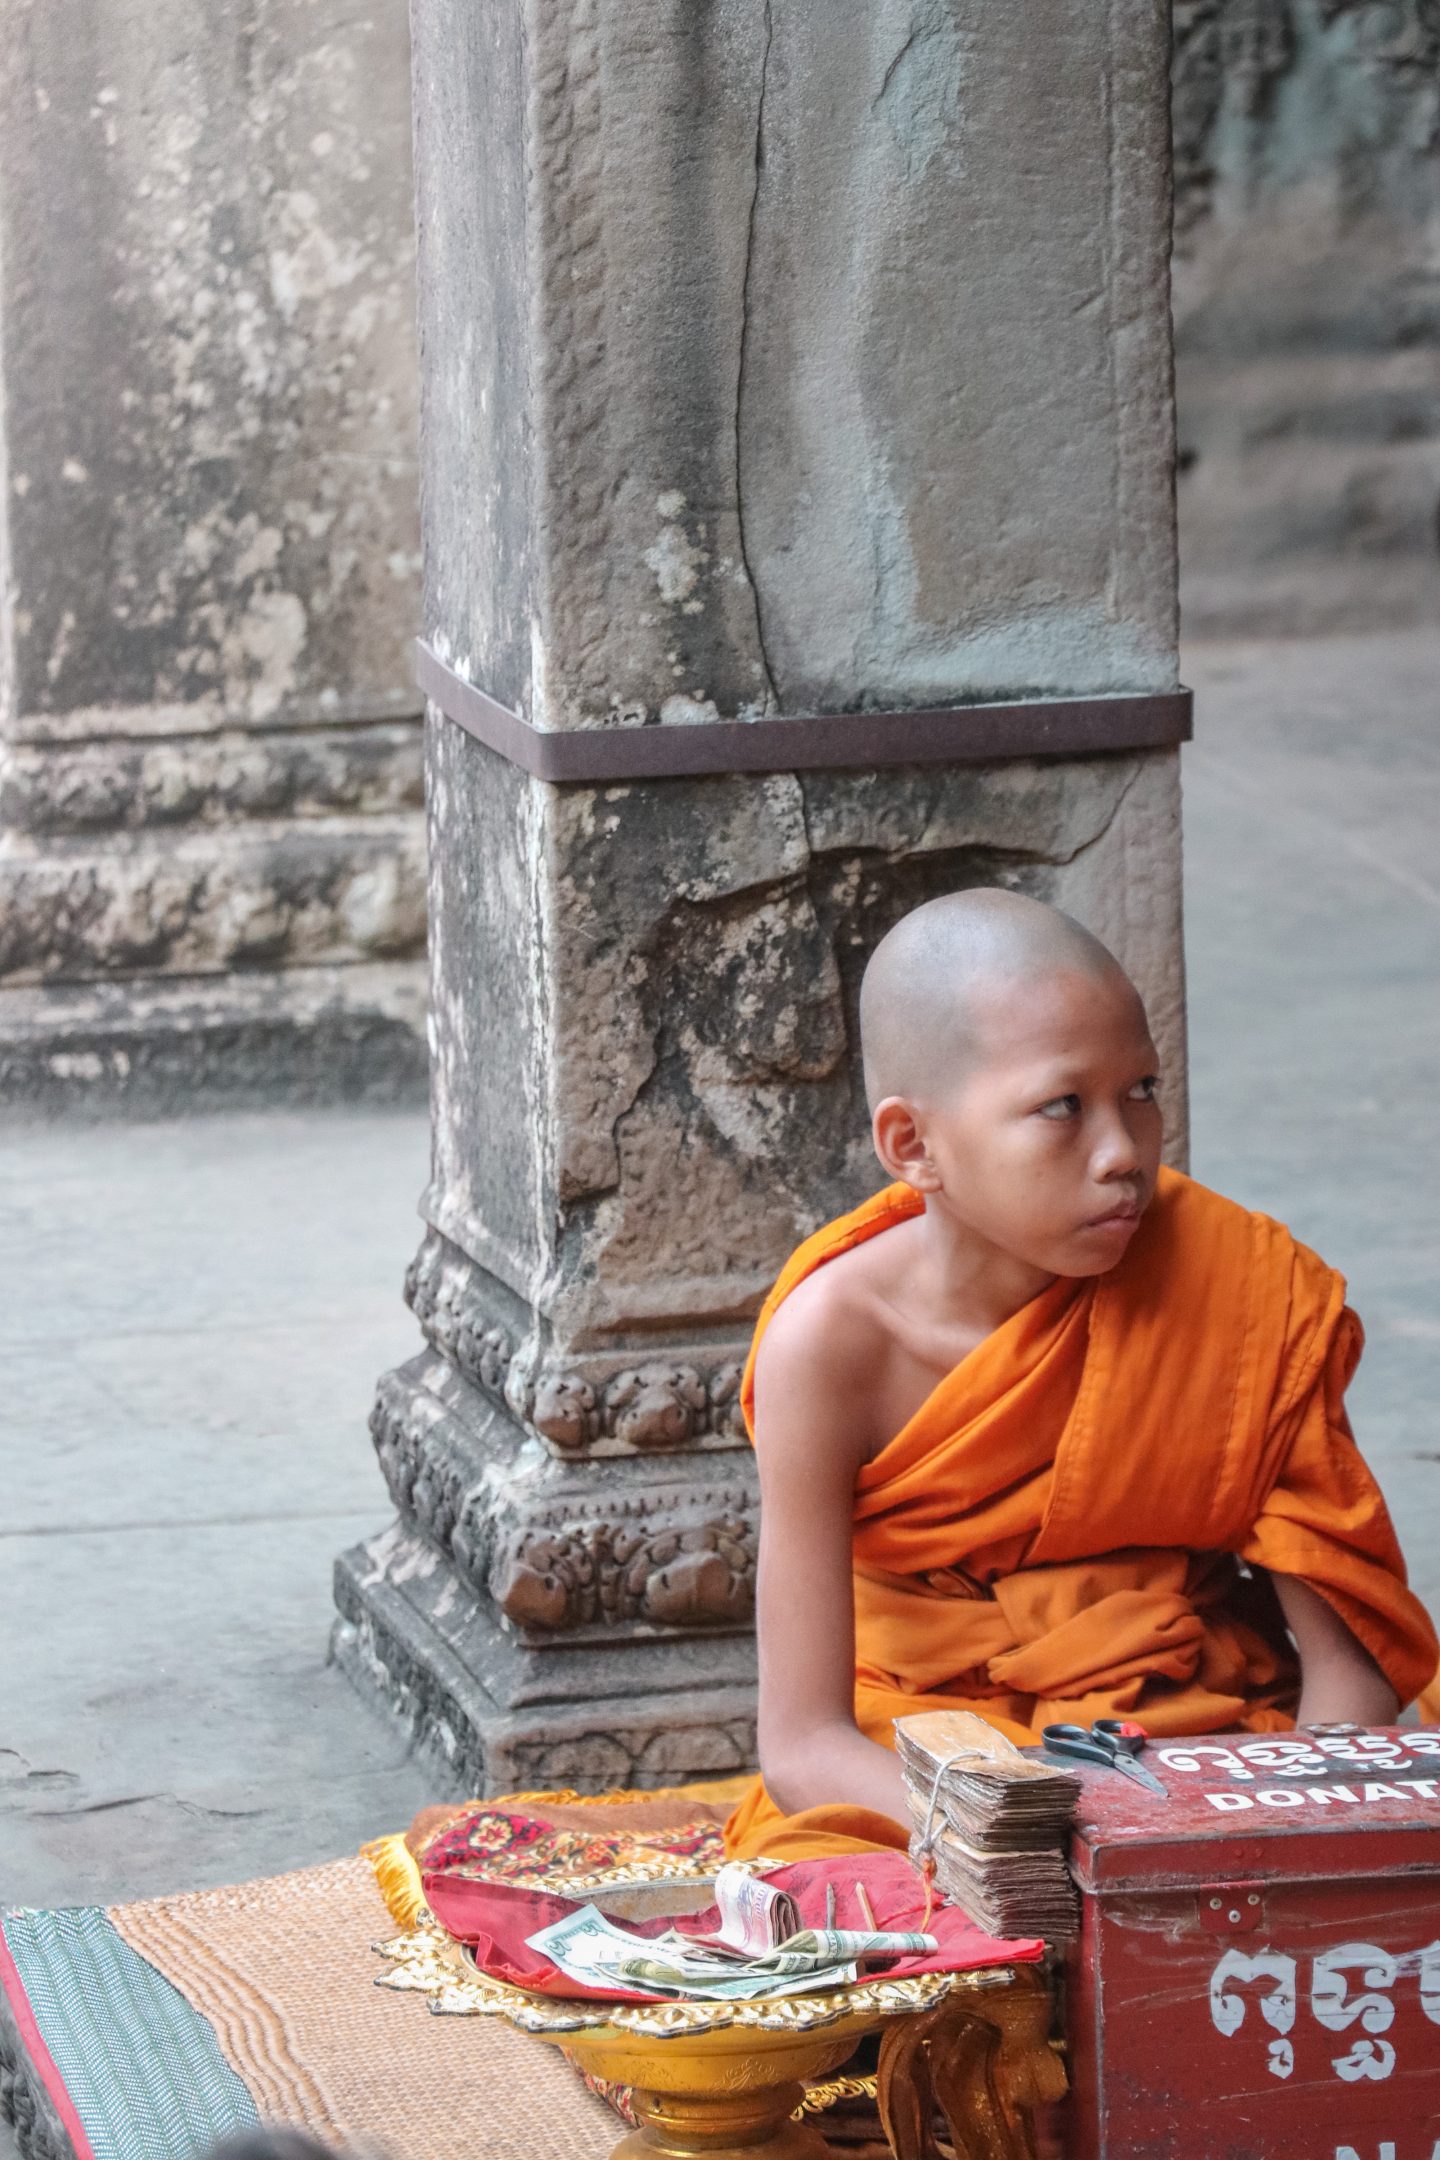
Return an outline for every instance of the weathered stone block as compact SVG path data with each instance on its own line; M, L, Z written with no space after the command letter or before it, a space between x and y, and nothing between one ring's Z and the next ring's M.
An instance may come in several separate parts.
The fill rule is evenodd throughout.
M285 820L186 833L164 843L127 835L98 845L87 839L0 841L0 982L83 981L113 976L222 973L237 968L325 965L420 953L425 935L423 833L414 817L375 817L307 822Z
M1175 625L1168 302L1168 9L1157 0L1037 0L1024 20L976 0L775 0L726 9L540 0L481 10L429 0L415 11L417 160L426 360L422 449L429 534L426 619L442 658L541 726L574 726L701 709L815 711L1014 695L1170 687Z
M966 884L1010 879L1096 919L1152 997L1177 1085L1183 1088L1175 774L1169 754L930 772L676 781L634 788L550 790L500 768L500 761L443 723L432 744L446 827L435 848L436 1169L425 1210L437 1230L500 1281L533 1317L511 1356L529 1373L539 1350L598 1350L648 1331L734 1330L799 1237L865 1187L871 1154L854 1047L859 980L868 951L899 915L934 893ZM488 903L485 964L497 977L479 996L469 944L444 935L465 913L452 879L499 878L514 837L542 819L539 908ZM1171 1117L1183 1133L1183 1094Z
M1178 180L1176 310L1182 456L1181 502L1187 628L1199 632L1296 632L1434 622L1440 614L1440 308L1433 239L1440 213L1440 18L1430 0L1177 0L1174 121Z
M20 747L0 755L0 832L52 835L213 826L260 819L315 819L331 816L366 816L419 810L424 806L420 731L409 721L258 735L237 731L182 741L126 738Z
M50 1113L165 1115L192 1114L197 1107L423 1099L426 1080L424 975L411 963L236 973L220 978L55 984L0 989L0 1104Z
M9 448L15 707L19 715L208 704L239 720L272 721L303 700L315 714L413 709L403 654L415 574L405 20L391 0L368 12L251 0L197 14L182 0L18 0L0 61L0 189L5 227L4 384Z
M312 1093L320 1032L269 1017L328 1006L329 990L290 983L292 972L353 964L337 1075L365 1089L364 1045L376 1048L376 1085L417 1068L420 1039L396 1062L393 1030L413 1027L423 927L418 716L406 652L416 613L415 384L406 22L393 0L359 17L335 1L247 0L200 14L174 0L19 0L0 57L0 421L9 460L0 519L0 978L53 984L51 1041L40 1044L37 1000L0 1002L0 1060L14 1089L31 1073L46 1102L62 1081L139 1104L141 1078L182 1068L224 1093L225 1065L206 1052L253 1021L259 1033L236 1063L251 1089L268 1059L275 1093ZM138 1034L81 986L122 977L161 1032L153 1059L139 1054ZM233 970L268 972L270 996L229 989ZM185 1003L145 988L178 973L196 978ZM380 999L360 1025L364 984Z
M335 1658L361 1690L384 1701L431 1768L439 1790L458 1792L653 1787L741 1771L754 1759L753 1669L734 1680L718 1664L712 1639L670 1648L664 1685L656 1687L653 1660L610 1644L551 1654L556 1689L533 1704L518 1699L494 1667L504 1641L480 1607L459 1595L442 1559L425 1540L398 1527L343 1555L336 1565Z

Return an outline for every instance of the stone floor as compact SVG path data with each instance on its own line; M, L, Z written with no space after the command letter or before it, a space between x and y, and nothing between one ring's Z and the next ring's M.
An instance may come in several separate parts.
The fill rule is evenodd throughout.
M1206 647L1187 653L1187 675L1197 691L1197 743L1185 753L1186 894L1193 1100L1193 1166L1198 1176L1283 1219L1347 1275L1369 1346L1349 1398L1357 1433L1388 1494L1418 1589L1440 1613L1440 663L1440 632L1283 645Z
M425 1795L421 1775L325 1660L332 1555L385 1520L388 1503L365 1432L373 1379L419 1341L400 1292L427 1162L424 1115L314 1111L125 1126L12 1126L0 1132L0 1352L5 1377L0 1592L0 1902L101 1901L234 1880L332 1856L406 1820Z
M364 1428L373 1377L414 1339L399 1293L425 1164L423 1119L330 1111L145 1126L0 1128L0 1330L5 1376L0 1580L0 1902L103 1901L275 1871L336 1854L405 1819L425 1795L423 1779L325 1661L331 1555L387 1512ZM1440 1604L1440 941L1440 635L1195 650L1187 665L1199 695L1199 743L1185 755L1196 1173L1285 1218L1348 1272L1372 1341L1352 1398L1360 1433L1390 1494L1420 1587Z

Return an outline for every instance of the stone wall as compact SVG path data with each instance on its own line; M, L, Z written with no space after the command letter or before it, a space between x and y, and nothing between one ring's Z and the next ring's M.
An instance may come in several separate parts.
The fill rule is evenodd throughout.
M244 0L197 10L190 0L13 0L0 59L0 406L6 471L0 518L0 1097L133 1096L393 1090L422 1074L423 830L420 727L406 648L417 615L416 421L407 37L403 0L382 0L360 16L340 0Z
M1301 631L1440 620L1440 9L1434 0L1176 0L1174 79L1177 202L1176 281L1182 590L1186 630Z

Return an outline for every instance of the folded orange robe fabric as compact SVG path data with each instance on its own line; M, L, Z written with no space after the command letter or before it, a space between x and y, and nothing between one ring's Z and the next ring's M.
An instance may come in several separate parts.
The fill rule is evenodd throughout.
M1165 1170L1124 1260L1102 1278L1058 1280L968 1355L858 1477L855 1499L856 1718L869 1738L892 1745L892 1719L923 1708L972 1708L1019 1742L1049 1722L1132 1714L1156 1736L1292 1724L1299 1674L1273 1588L1262 1569L1301 1577L1325 1597L1408 1703L1436 1676L1437 1635L1412 1592L1384 1501L1354 1442L1342 1401L1364 1341L1340 1277L1278 1223ZM839 1805L784 1818L757 1779L725 1827L728 1853L796 1857L904 1840L887 1818ZM794 1287L835 1256L921 1209L919 1197L897 1184L813 1236L792 1256L761 1314L755 1342ZM747 1420L753 1420L753 1348L743 1390Z

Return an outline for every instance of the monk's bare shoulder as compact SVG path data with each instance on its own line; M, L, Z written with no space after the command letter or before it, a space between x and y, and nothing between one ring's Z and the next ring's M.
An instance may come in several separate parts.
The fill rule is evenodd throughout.
M876 1383L895 1351L890 1318L900 1243L908 1244L902 1225L825 1263L790 1293L769 1323L756 1358L756 1436L758 1448L824 1449L858 1471L889 1435L879 1428ZM883 1257L875 1248L889 1246Z

